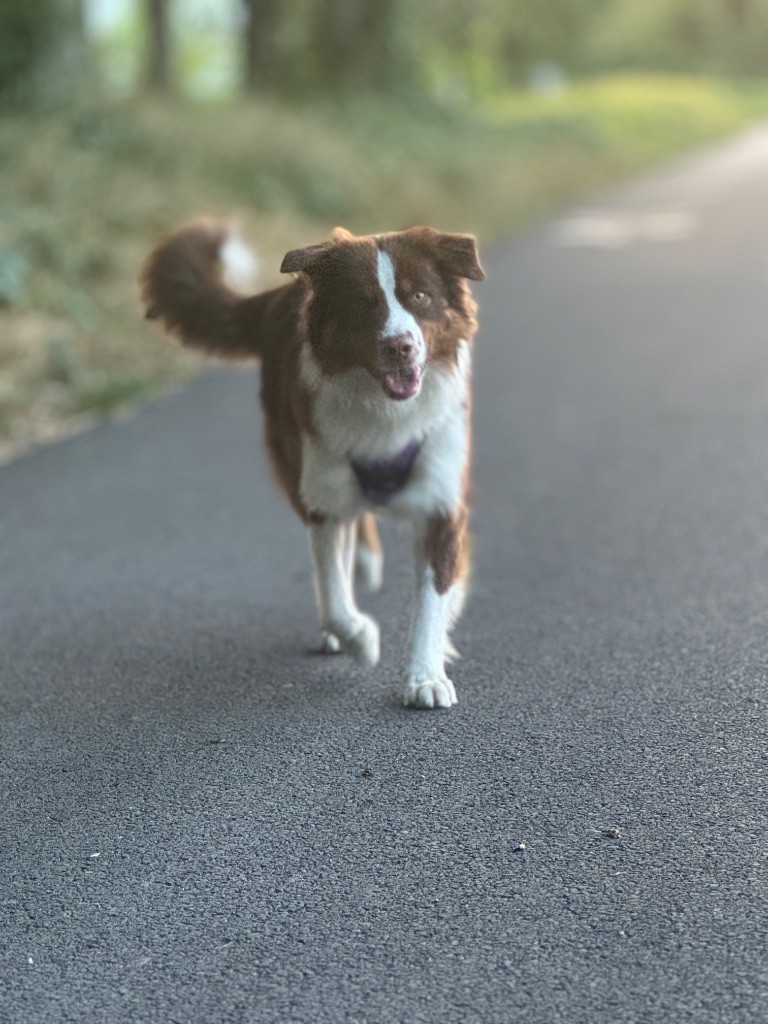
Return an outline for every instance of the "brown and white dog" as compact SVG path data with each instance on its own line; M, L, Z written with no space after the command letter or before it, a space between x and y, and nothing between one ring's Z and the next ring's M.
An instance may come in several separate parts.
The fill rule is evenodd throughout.
M236 251L224 228L199 221L176 231L151 254L142 272L141 285L148 318L157 318L185 345L220 357L261 359L267 448L278 479L308 531L314 563L316 592L326 651L344 650L369 667L379 661L379 628L373 619L359 610L354 597L355 574L372 590L381 584L382 556L374 517L385 512L412 520L416 531L417 592L405 681L404 704L423 708L450 707L457 697L444 665L455 652L447 635L462 608L468 569L467 510L470 410L470 348L476 329L476 308L467 281L484 279L473 237L421 227L379 235L355 236L338 227L329 241L288 252L280 269L297 277L292 282L246 299L230 288L218 274L219 265Z

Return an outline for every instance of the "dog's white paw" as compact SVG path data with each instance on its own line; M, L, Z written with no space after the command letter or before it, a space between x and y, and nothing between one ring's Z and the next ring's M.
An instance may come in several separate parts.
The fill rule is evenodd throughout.
M361 614L348 623L335 623L329 626L325 633L331 633L340 643L343 650L350 654L359 664L368 667L373 667L378 663L380 656L380 641L378 624L369 616Z
M367 667L374 667L380 660L380 637L378 624L370 617L363 614L360 618L360 627L354 635L343 641L344 648L361 664Z
M457 703L456 691L453 684L446 676L433 679L414 679L407 682L404 694L404 705L408 706L427 709L440 708L449 708Z
M320 653L327 655L333 655L342 653L342 646L338 638L332 632L323 632L320 649Z

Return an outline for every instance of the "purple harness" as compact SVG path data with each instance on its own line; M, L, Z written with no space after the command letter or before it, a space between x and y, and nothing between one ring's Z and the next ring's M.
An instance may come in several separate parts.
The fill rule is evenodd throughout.
M421 448L421 442L413 441L393 457L367 460L363 459L351 459L351 463L365 500L376 505L386 505L391 498L407 484L412 468Z

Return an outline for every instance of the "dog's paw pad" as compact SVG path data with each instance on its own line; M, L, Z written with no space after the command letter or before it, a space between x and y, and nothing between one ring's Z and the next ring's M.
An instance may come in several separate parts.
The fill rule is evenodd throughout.
M342 653L342 646L335 634L328 632L324 632L321 639L320 653L324 655L333 655Z
M353 656L358 663L367 667L373 667L378 663L380 656L380 645L379 628L376 622L368 616L361 616L356 631L349 637L344 640L343 645L346 651Z
M441 708L449 708L457 703L456 691L452 682L445 677L436 679L424 680L414 680L407 683L404 695L404 702L405 706L428 709Z

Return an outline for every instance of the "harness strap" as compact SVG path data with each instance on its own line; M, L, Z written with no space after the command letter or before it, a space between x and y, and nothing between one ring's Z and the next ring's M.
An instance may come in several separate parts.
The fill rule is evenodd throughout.
M386 505L391 498L407 484L415 461L422 447L422 441L413 441L394 456L377 459L369 459L351 458L351 464L365 499L374 505Z

